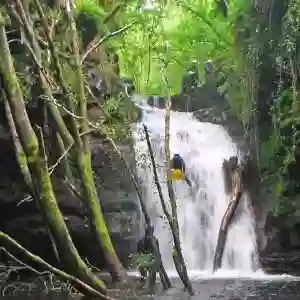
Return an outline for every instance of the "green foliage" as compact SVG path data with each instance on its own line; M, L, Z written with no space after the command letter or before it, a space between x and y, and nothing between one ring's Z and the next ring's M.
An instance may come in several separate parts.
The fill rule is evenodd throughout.
M176 0L174 4L167 2L151 9L144 10L138 15L130 14L139 20L139 24L125 34L124 37L119 39L121 46L119 52L122 64L121 68L123 74L133 78L138 91L142 93L151 94L164 94L164 85L161 79L161 69L165 69L165 74L168 79L172 92L177 94L180 90L181 80L186 71L187 67L193 59L200 61L200 72L204 71L202 63L208 59L229 60L233 60L236 56L234 45L234 38L232 22L236 17L236 12L245 6L245 1L231 1L230 12L227 19L220 15L214 1L199 1L195 0L189 1L182 1Z
M98 35L103 35L106 31L103 23L105 12L102 7L99 6L95 0L76 0L77 17L76 19L83 43L85 49L89 43Z
M119 56L121 75L132 78L138 92L149 95L164 95L166 91L161 75L166 76L172 94L179 93L181 89L182 79L192 59L198 61L200 77L204 77L203 63L210 58L216 68L226 74L227 80L225 84L228 99L234 111L249 131L249 135L256 135L258 158L263 175L264 185L274 200L274 214L293 214L296 219L299 215L300 174L296 171L300 168L300 125L299 86L298 71L300 66L299 51L300 39L300 0L270 1L230 0L227 12L220 6L221 0L198 0L150 1L152 5L145 6L146 1L130 0L117 12L109 25L103 26L103 20L116 4L121 4L121 1L76 0L77 25L80 30L84 48L88 45L94 38L123 27L134 21L138 22L122 33L107 40L101 49L115 49ZM119 140L127 138L131 123L139 118L141 112L127 99L119 99L115 95L102 106L106 113L102 122L108 134ZM68 60L62 60L64 75L72 91L76 91L78 84L72 65ZM97 61L107 83L113 82L110 59L103 57L96 53ZM57 45L63 45L65 39L68 35L62 30L55 41Z
M226 90L232 108L247 128L251 128L249 134L256 135L257 149L265 187L274 200L274 213L299 215L298 207L300 203L297 196L300 192L300 175L294 174L296 166L300 166L299 142L300 118L300 108L298 102L298 72L299 66L300 0L278 1L257 1L235 0L229 1L228 16L215 0L191 0L185 1L177 0L175 1L155 2L154 6L146 9L142 6L136 11L136 3L130 3L124 13L120 24L125 24L133 20L139 20L138 24L113 41L114 46L118 48L121 64L121 74L133 78L138 92L145 94L164 95L165 91L161 77L163 69L168 81L172 93L179 93L181 85L181 81L190 62L196 59L199 63L199 70L203 77L203 62L210 58L227 75Z
M104 121L103 119L102 124L106 125L106 133L110 136L116 140L124 141L126 138L130 138L130 130L132 122L136 122L141 116L141 112L139 108L134 105L130 99L126 98L111 98L103 104L103 109L105 112Z
M298 174L299 162L299 144L300 114L298 102L298 76L296 71L299 66L298 50L300 29L299 24L300 2L296 0L272 3L265 6L257 4L257 7L249 9L242 19L244 24L241 24L237 31L239 37L238 44L246 61L248 73L246 82L241 81L243 89L252 95L248 98L244 98L245 103L250 103L259 127L259 149L261 168L264 172L264 184L269 193L273 196L274 206L274 214L279 215L288 215L299 221L299 192L300 178Z

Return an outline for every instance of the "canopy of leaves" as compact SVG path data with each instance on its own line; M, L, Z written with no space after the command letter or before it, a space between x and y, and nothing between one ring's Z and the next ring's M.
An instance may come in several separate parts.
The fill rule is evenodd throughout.
M148 0L76 0L77 22L85 47L91 42L134 22L127 30L108 39L102 46L106 49L113 49L119 54L120 70L121 75L132 78L138 92L145 95L165 95L166 91L162 76L167 78L171 94L180 93L182 79L190 63L195 59L198 63L199 73L203 75L204 62L210 59L214 62L214 67L227 75L226 87L228 99L234 111L243 123L248 134L253 137L258 162L261 168L264 185L272 196L276 213L280 214L291 213L297 218L299 211L300 178L299 174L300 160L299 142L300 116L298 93L299 87L299 64L300 0L275 1L271 0L258 1L254 0L166 0L162 1ZM116 113L119 101L111 100L107 105L107 109L113 113L115 119L128 114ZM100 62L103 69L106 64L101 57Z
M172 93L180 93L182 78L192 60L198 60L199 70L203 75L203 63L210 58L217 69L221 69L227 76L227 95L233 109L244 124L250 135L254 136L257 159L261 168L263 181L274 202L276 214L292 213L297 217L300 201L295 200L300 192L300 177L295 170L299 170L299 109L298 90L299 48L300 0L273 1L269 0L262 1L236 0L226 1L229 5L227 11L221 3L225 1L205 0L177 0L173 1L130 1L117 21L120 27L134 20L139 21L136 25L111 42L116 48L120 56L122 74L133 78L138 92L148 95L162 95L166 93L161 76L166 76Z

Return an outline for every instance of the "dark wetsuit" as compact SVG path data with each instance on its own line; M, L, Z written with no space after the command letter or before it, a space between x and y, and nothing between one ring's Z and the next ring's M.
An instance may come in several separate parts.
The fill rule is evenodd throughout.
M159 246L158 241L155 237L151 236L145 236L140 240L139 241L137 245L137 249L139 253L148 254L153 254L155 251L153 243L154 241L156 245L159 250Z
M139 268L141 275L141 282L145 281L147 276L147 272L149 272L149 287L153 287L155 285L156 273L159 272L160 277L163 284L164 288L170 288L171 284L162 263L159 246L159 243L157 239L153 234L153 226L146 228L145 235L137 244L137 249L138 253L145 254L150 254L154 256L155 261L153 265L149 268L145 268L143 267Z
M158 242L156 238L152 236L148 236L146 235L140 240L139 241L137 245L137 249L138 253L145 254L149 254L154 255L156 252L155 245L159 247L158 244ZM141 280L143 281L146 279L147 275L147 270L149 269L142 267L139 268L141 275ZM152 274L152 277L156 277L153 273L157 274L156 273L156 269L154 266L153 271L151 267L149 270Z
M187 177L185 173L185 163L183 159L179 154L175 154L172 159L171 162L171 168L174 169L180 169L183 173L184 174L186 183L190 186L191 186L191 182Z

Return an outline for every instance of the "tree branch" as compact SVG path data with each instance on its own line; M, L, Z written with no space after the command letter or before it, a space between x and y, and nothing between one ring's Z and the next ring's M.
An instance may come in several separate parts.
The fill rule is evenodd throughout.
M56 268L48 263L40 257L32 253L25 248L15 240L8 235L1 231L0 232L0 238L12 246L20 251L27 257L33 261L39 264L47 270L53 273L58 276L64 280L72 282L75 286L80 287L80 289L85 291L89 294L95 297L99 297L99 299L108 300L115 300L108 296L104 295L91 287L82 281L65 272L61 270ZM10 254L5 248L1 247L0 249L10 256L10 257L14 259L19 263L20 263L24 266L28 267L28 264L22 263L19 259L15 259L15 257ZM29 267L31 271L34 268Z
M143 124L146 140L151 161L153 170L155 184L157 188L161 203L164 213L171 227L173 226L173 222L172 217L169 213L164 199L162 189L159 181L158 174L155 161L154 154L151 144L148 130L147 126L144 124Z
M221 41L230 46L232 46L232 44L225 39L224 38L216 29L211 21L198 11L195 10L187 4L182 1L178 0L177 0L178 4L184 8L193 15L195 16L205 23L214 33L218 38Z
M31 54L36 66L40 81L40 85L46 96L48 99L53 100L54 98L52 92L52 83L49 78L49 76L41 63L43 62L42 57L41 49L37 40L35 34L30 16L28 16L24 10L21 0L15 0L18 13L12 5L11 7L11 11L18 21L21 29L26 33L27 38L30 42L30 49ZM66 145L71 144L73 139L65 124L65 123L61 116L59 111L55 105L50 101L47 106L48 110L50 111L52 116L55 121L54 123L56 127L59 132L61 137Z
M167 176L167 185L168 193L171 205L172 215L173 220L172 224L171 229L173 233L174 241L174 247L176 251L176 256L173 256L174 261L177 266L177 270L182 281L185 287L188 291L190 295L193 295L194 293L188 274L181 247L179 228L178 221L177 210L177 206L176 199L171 179L170 152L169 143L170 145L170 115L171 107L172 103L170 93L170 88L167 79L163 73L164 69L162 69L161 74L162 79L165 84L166 90L167 100L165 112L165 169Z
M231 224L236 210L239 204L242 197L243 188L242 175L242 170L238 169L232 174L230 174L232 182L231 197L230 201L221 222L218 235L217 244L214 256L213 267L213 273L220 268L222 264L222 261L227 239L228 230Z
M129 28L133 26L134 24L138 22L139 21L135 21L118 30L110 33L105 36L102 38L87 50L86 53L84 53L81 59L81 64L82 64L90 53L96 49L108 39L115 36L120 34L125 31Z
M129 164L126 160L121 152L118 147L112 139L106 135L106 139L110 142L114 149L114 150L119 157L120 157L129 173L130 176L137 193L139 198L140 203L145 220L145 221L147 225L151 225L151 220L147 212L146 206L143 200L142 192L140 186L140 185L136 176L132 170Z
M118 4L117 4L109 14L105 16L104 21L103 19L103 24L105 24L111 20L121 7L125 5L125 3L120 3Z
M22 266L26 268L40 276L45 275L50 273L48 271L44 272L40 272L35 269L27 264L23 262L9 252L6 248L2 247L0 247L0 251L3 251L5 254L16 262L18 263Z
M57 160L49 169L49 175L53 175L52 174L57 166L58 166L65 157L69 152L74 145L74 141L73 140L72 144L69 145L62 154ZM89 130L80 134L80 137L86 134L88 134L94 130L92 129L90 130Z

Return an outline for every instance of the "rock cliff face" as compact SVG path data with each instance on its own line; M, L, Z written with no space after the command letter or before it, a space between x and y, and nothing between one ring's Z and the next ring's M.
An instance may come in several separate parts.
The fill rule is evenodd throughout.
M125 169L122 162L102 136L91 136L92 164L96 184L98 188L99 196L104 215L120 258L126 266L128 254L135 250L137 240L140 235L142 217L138 200L135 190ZM15 158L14 149L5 121L2 99L2 77L0 73L0 203L0 229L9 234L30 250L51 262L55 262L50 240L35 202L28 197L28 193ZM58 202L75 243L83 257L89 257L90 262L97 266L103 267L103 256L95 246L93 236L90 231L84 205L81 199L69 190L69 185L60 178L58 173L54 173L52 180ZM85 62L85 69L91 90L94 95L93 99L89 99L88 107L93 105L102 104L109 98L116 98L120 94L128 96L133 88L132 81L119 77L119 71L112 66L108 76L104 76L103 71L95 62L104 57L108 59L110 54L117 58L113 64L119 70L117 55L111 50L102 47L101 51L89 54L93 59L87 58ZM12 56L16 55L16 70L24 76L24 86L28 102L28 111L32 123L43 124L44 112L41 108L40 89L34 75L29 67L32 66L31 56L26 54L27 50L23 43L14 42L22 39L16 22L12 19L11 30L7 30ZM133 149L129 140L120 148L134 165ZM52 140L46 140L49 136L45 135L45 141L51 150L51 156L56 152L55 145ZM93 109L93 118L99 121L100 117ZM78 190L80 190L79 183L74 182ZM53 157L50 157L49 164L54 162ZM95 34L91 29L87 34ZM68 67L63 74L68 75ZM58 91L56 97L61 96Z
M117 251L126 266L128 254L135 250L137 239L141 236L142 217L138 200L135 190L121 160L114 152L110 144L100 137L94 137L91 142L92 152L92 163L96 185L98 186L99 196L106 221ZM35 253L41 255L49 261L54 262L51 244L41 217L34 201L25 199L28 195L14 155L14 151L9 134L2 133L0 140L1 145L0 150L0 228L16 239L23 245ZM58 202L75 243L83 257L89 257L90 262L99 266L103 266L103 257L98 248L94 247L93 236L90 231L84 205L78 197L70 192L67 184L58 178L53 178L53 182L56 192ZM120 147L129 160L134 161L132 145L127 144Z
M128 173L123 163L111 146L102 136L95 134L90 140L92 155L92 165L96 184L104 216L120 259L126 267L128 260L128 255L135 251L137 240L141 237L142 221L142 216L137 195ZM35 202L31 200L16 161L13 144L6 124L3 106L0 101L0 187L0 228L33 252L45 258L51 263L55 263L55 258L53 254L51 243L42 219ZM99 267L104 267L103 255L99 251L98 247L94 247L94 239L90 230L83 202L61 178L58 172L53 174L52 179L58 202L75 243L82 257L88 257L90 262ZM91 69L89 74L93 74L90 79L90 86L98 98L99 103L103 103L113 93L129 93L132 89L131 83L122 78L118 78L114 92L107 87L99 71ZM134 168L135 164L133 146L129 135L124 144L119 145L121 151ZM28 111L32 123L42 124L40 108L33 101L28 106ZM98 122L103 117L101 109L97 108L95 100L88 102L88 113L92 121ZM45 141L50 143L51 153L56 151L54 141ZM54 163L55 159L51 156L49 164ZM75 182L78 191L80 191L80 184Z

